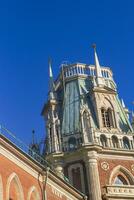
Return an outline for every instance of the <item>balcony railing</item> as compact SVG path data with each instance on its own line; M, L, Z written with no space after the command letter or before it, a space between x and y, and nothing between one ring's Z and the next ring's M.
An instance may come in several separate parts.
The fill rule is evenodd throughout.
M1 125L0 126L0 136L10 143L17 149L19 150L30 158L35 162L39 163L43 168L47 168L47 167L51 169L55 174L56 172L56 171L53 165L48 162L45 158L44 155L36 153L31 147L27 145L18 138L16 137L14 133L13 133L5 127ZM65 181L69 183L69 181L67 177L66 178L63 174L61 175Z
M64 66L64 64L62 69L64 70L64 77L66 78L78 75L94 76L96 76L96 72L95 67L94 65L76 64L71 64L73 65L68 65ZM102 76L105 78L110 79L112 79L112 74L111 70L107 67L101 67Z

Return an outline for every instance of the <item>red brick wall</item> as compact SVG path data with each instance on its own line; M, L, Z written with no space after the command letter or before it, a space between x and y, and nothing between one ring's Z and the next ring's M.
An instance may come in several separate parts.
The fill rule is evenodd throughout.
M98 166L100 179L101 187L102 187L109 184L109 179L113 169L119 165L120 165L128 170L129 170L130 173L134 175L134 171L132 171L131 167L134 163L134 161L128 160L111 159L113 158L109 159L99 159L98 162ZM101 164L103 162L107 162L109 165L109 169L105 171L106 170L102 169Z
M6 198L6 193L7 181L9 177L12 173L15 173L18 177L22 186L24 195L24 200L28 199L27 198L29 189L33 186L35 186L37 189L41 197L42 192L37 179L32 176L27 172L21 168L19 167L13 162L9 160L5 157L1 155L0 156L0 174L2 178L4 194L3 192L3 200L7 199ZM67 196L64 195L60 190L61 189L62 191L62 185L61 187L58 191L58 189L49 185L47 185L47 190L46 188L47 194L47 199L50 200L67 200ZM12 180L10 190L10 194L9 198L13 199L14 200L20 200L20 199L17 195L17 189L15 181ZM36 200L36 199L33 192L30 200ZM58 187L60 187L59 185Z
M12 162L6 158L4 156L0 155L0 174L2 177L4 192L4 197L2 198L6 199L6 187L8 178L13 172L16 173L19 178L20 181L22 186L23 186L24 197L25 199L27 198L28 190L34 185L38 190L41 195L40 188L38 182L38 180L37 180L28 173L22 169L20 168ZM17 196L14 193L15 184L12 183L11 190L10 194L13 194L10 196ZM16 200L16 197L15 198Z
M13 183L12 181L10 189L9 198L11 200L16 200L20 197L17 196L18 192L15 184L13 180Z

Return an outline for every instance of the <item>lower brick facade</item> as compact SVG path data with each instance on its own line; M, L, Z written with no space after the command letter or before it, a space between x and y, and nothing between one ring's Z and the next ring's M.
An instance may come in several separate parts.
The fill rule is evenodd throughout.
M33 160L27 155L26 155L17 148L4 138L0 136L0 200L61 200L75 200L80 199L78 200L84 199L84 195L83 195L76 190L70 185L63 180L63 179L58 177L53 171L49 170L49 172L47 172L45 168L40 166L40 164Z

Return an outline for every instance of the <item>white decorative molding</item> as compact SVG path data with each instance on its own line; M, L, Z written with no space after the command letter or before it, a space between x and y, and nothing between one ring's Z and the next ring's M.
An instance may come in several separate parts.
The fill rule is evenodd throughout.
M19 167L28 173L35 178L38 179L38 171L37 171L25 162L18 156L17 156L10 151L5 148L1 146L0 147L0 154L12 162L16 164L15 165ZM42 178L39 180L42 181Z
M109 178L109 184L112 185L113 184L112 181L113 178L116 173L121 172L124 174L125 174L125 175L129 181L131 185L132 184L133 186L134 182L134 178L130 171L124 167L120 165L119 165L115 167L112 171Z
M109 164L106 162L102 162L101 164L101 168L106 171L109 169Z
M10 196L9 197L10 191L10 186L13 180L14 182L15 180L16 185L18 188L18 194L17 194L20 200L24 200L24 195L22 186L20 181L19 178L16 173L13 172L8 178L6 186L6 200L9 200Z
M129 186L125 185L126 186L118 185L120 186L114 185L116 186L112 185L114 186L109 185L105 187L107 192L105 193L109 195L107 196L117 196L121 198L121 197L124 198L122 197L126 198L124 197L130 198L128 197L133 197L134 200L134 186L130 185Z
M134 173L134 164L131 165L131 169Z

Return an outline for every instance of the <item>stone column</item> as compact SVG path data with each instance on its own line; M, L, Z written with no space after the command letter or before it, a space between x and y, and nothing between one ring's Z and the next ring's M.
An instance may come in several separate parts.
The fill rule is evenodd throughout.
M94 151L90 151L92 152L87 152L87 155L85 156L85 160L87 175L88 182L89 198L91 200L99 200L103 199L101 197L101 191L100 184L99 175L97 161L97 153Z
M119 138L119 146L120 148L124 148L123 142L122 138Z
M108 147L113 147L111 140L111 138L109 137L107 137L107 143Z

